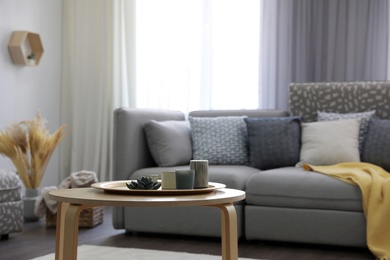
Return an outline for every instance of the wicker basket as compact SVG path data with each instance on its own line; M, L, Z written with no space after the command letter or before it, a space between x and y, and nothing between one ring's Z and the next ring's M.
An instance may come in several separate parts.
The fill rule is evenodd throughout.
M84 228L91 228L103 222L104 214L104 207L100 206L102 207L87 208L83 210L80 212L79 221L79 227ZM53 214L47 207L46 209L46 227L49 228L56 227L57 218L57 214Z

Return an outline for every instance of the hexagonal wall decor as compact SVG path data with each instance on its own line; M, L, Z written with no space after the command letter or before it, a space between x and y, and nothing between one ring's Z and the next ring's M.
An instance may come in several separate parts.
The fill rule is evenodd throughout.
M38 65L43 54L43 48L39 34L26 31L14 31L11 36L10 40L8 44L8 48L13 62L14 64L23 65L34 66Z

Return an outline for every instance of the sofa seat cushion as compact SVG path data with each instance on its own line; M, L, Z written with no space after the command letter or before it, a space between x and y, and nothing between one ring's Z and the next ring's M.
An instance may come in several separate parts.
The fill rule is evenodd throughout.
M261 172L258 169L246 166L238 165L210 165L208 169L209 175L209 181L212 182L223 183L229 188L244 190L248 179L255 173ZM161 172L167 170L185 169L189 169L189 166L178 166L176 167L160 167L146 168L138 170L131 175L130 179L136 179L142 176L153 175L158 175L161 180Z
M316 172L305 171L301 168L295 167L284 167L260 172L255 174L250 177L246 186L246 203L250 205L297 208L314 209L342 210L351 211L363 211L362 206L362 198L360 190L358 187Z

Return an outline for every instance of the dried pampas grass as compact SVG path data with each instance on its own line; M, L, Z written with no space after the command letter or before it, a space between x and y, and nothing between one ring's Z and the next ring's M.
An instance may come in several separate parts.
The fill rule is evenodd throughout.
M23 121L18 123L14 123L7 127L4 132L0 131L0 154L9 158L13 163L18 173L26 188L35 189L39 187L43 177L50 158L56 147L66 136L65 130L66 126L62 125L59 129L52 134L50 134L41 116L39 111L32 121Z

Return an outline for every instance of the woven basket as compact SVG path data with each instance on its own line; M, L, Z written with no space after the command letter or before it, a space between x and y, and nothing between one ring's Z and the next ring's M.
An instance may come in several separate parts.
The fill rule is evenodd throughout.
M86 228L91 228L103 222L104 214L104 207L95 207L93 208L87 208L83 210L80 212L79 221L79 227ZM57 218L57 214L53 214L47 207L46 209L46 226L47 228L56 227Z

